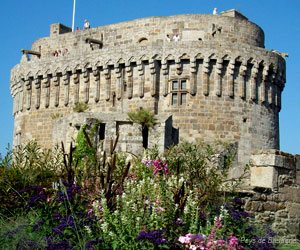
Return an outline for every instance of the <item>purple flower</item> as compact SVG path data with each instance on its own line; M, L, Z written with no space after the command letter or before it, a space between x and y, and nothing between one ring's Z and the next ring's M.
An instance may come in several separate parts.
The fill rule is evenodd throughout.
M46 222L43 220L39 220L33 227L33 231L36 231L39 227L39 226L44 224Z
M177 218L177 220L172 223L179 226L183 226L186 224L181 220L183 219Z
M98 244L104 241L101 239L94 239L96 240L92 240L87 243L86 246L85 246L87 250L94 250L99 249L99 245ZM96 245L94 249L93 246L93 245Z
M46 250L67 250L72 249L72 248L69 243L68 241L59 241L61 242L53 243L51 241L50 246L48 241L48 247L47 245Z
M237 204L241 206L245 204L245 203L240 200L239 198L234 198L233 201Z
M137 240L142 241L148 241L153 243L157 245L161 245L169 243L168 242L164 236L163 235L163 234L166 230L159 229L157 230L148 231L150 230L144 230L139 233L139 236L136 237Z

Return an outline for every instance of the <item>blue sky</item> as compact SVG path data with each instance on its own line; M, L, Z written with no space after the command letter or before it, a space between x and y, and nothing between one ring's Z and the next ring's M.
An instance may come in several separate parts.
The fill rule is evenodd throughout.
M76 0L76 12L75 25L82 28L84 19L88 19L92 27L110 24L150 16L166 16L179 14L212 13L213 8L217 7L219 11L235 9L247 16L249 20L259 25L265 31L265 49L273 49L290 54L286 60L287 66L287 81L282 97L282 109L280 113L280 147L282 151L300 155L300 59L296 56L300 54L300 0L294 0L183 0L116 0L112 1L106 0ZM11 144L13 133L12 100L9 89L10 71L13 66L19 63L21 56L20 48L30 49L32 42L39 38L49 36L50 24L59 22L72 27L73 0L11 0L2 2L0 9L0 18L2 26L0 36L0 115L1 119L0 126L0 153L5 156L7 144Z

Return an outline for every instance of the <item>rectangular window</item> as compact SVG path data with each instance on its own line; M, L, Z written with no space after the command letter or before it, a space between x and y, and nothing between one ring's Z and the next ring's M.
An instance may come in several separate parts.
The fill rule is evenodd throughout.
M105 123L100 123L99 130L99 140L104 140L105 138Z
M186 80L181 80L181 87L180 85L181 89L180 87L181 90L186 90Z
M172 84L172 90L178 90L178 81L173 81Z
M185 79L181 79L179 80L173 80L171 83L171 94L172 92L171 99L171 104L174 105L181 105L186 104L187 100L187 80Z
M182 93L181 96L181 105L184 104L186 104L186 93Z
M173 93L175 94L172 94L172 105L174 105L178 104L178 102L177 93Z

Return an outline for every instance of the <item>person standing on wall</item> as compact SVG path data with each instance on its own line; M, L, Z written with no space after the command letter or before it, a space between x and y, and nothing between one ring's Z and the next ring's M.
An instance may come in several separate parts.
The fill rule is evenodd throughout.
M90 28L90 24L85 18L84 23L83 29L85 30Z
M173 36L173 40L174 42L178 42L180 38L178 34L177 34Z

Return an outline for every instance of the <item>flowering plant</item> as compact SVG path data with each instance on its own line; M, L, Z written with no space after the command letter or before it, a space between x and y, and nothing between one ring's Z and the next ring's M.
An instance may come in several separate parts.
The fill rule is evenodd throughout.
M163 172L163 170L166 175L168 177L169 174L167 166L168 166L166 162L164 162L160 159L157 160L152 162L153 165L155 169L153 173L155 175L159 172Z

